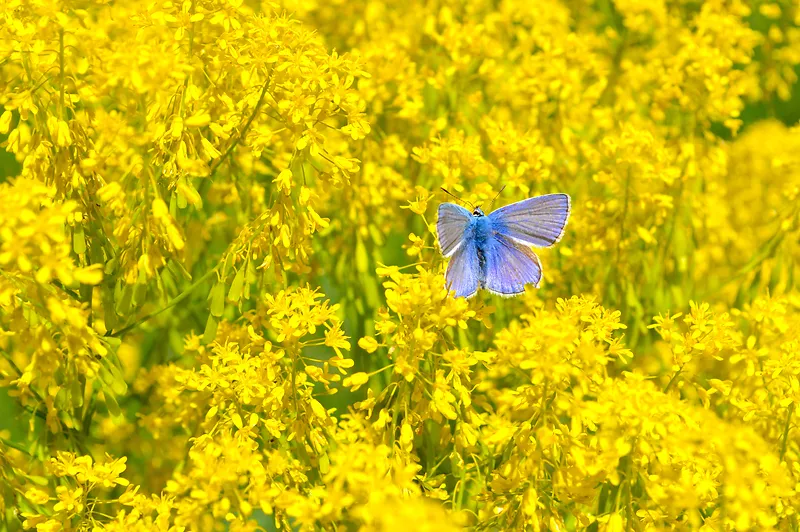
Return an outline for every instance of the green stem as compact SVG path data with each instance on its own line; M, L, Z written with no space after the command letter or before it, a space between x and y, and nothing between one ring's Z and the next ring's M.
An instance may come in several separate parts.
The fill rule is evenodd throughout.
M780 454L780 458L782 461L787 448L788 442L788 435L790 427L790 424L794 409L795 406L793 402L789 407L785 426L783 434L782 439Z
M0 351L0 352L9 364L19 377L23 377L23 372L17 365L14 361L10 353L4 351ZM28 389L41 404L45 404L46 403L40 394L33 388L32 385L28 385ZM46 415L39 414L38 406L36 410L31 409L32 413L38 415L44 419L46 419Z
M672 377L665 387L663 391L663 393L667 393L680 374L681 374L683 367L681 367Z
M59 74L60 82L59 109L60 119L64 121L64 101L65 97L64 84L64 31L61 27L59 34L59 60L60 76Z
M291 377L292 395L293 405L295 412L295 420L299 419L300 415L299 410L297 395L296 378L296 355L290 356L291 366Z
M209 279L213 275L215 274L218 266L209 271L189 287L183 292L174 298L164 307L156 311L150 313L144 316L135 322L117 331L106 335L112 337L120 337L136 327L178 304L184 300L199 286Z
M399 416L400 411L398 407L400 402L396 400L392 406L392 419L391 426L390 443L393 454L395 449L394 450L396 439L396 433ZM398 388L398 398L400 394L400 392Z
M625 223L628 212L629 201L630 197L630 190L631 172L628 168L625 184L625 192L623 210L620 220L619 227L619 239L617 243L616 256L616 262L617 270L619 270L619 266L621 255L621 249L622 241L624 237Z
M783 231L780 229L761 247L757 253L753 255L748 263L741 267L733 274L722 282L712 290L708 290L704 292L697 297L698 300L704 300L720 290L728 284L744 276L753 271L774 254L777 247L782 241L784 237Z
M239 143L246 133L258 113L261 107L271 79L269 75L263 86L258 100L256 105L244 126L236 138L230 145L224 154L212 165L209 176L212 176L218 167L231 153Z
M33 457L33 455L26 449L20 445L10 440L4 438L0 438L0 441L2 444L12 448L26 455L26 456Z

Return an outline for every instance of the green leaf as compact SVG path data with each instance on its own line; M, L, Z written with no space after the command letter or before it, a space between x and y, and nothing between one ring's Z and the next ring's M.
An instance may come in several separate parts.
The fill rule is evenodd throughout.
M367 303L370 308L374 309L380 306L380 296L376 278L371 276L363 276L362 281L362 286Z
M105 275L108 276L112 275L117 269L119 264L119 261L117 257L113 257L105 263L104 272Z
M100 366L99 377L104 386L104 390L112 393L116 395L124 395L127 391L127 385L118 369L108 360L105 358Z
M104 338L103 341L106 344L110 347L117 348L122 344L122 340L121 339L117 337L110 336Z
M140 281L135 284L133 292L132 302L135 307L137 307L141 304L144 303L147 297L148 286L146 282L141 279L140 276Z
M251 290L252 284L258 280L257 273L253 265L252 261L249 261L245 277L244 290L244 300L250 300L251 296Z
M168 268L163 268L160 273L160 279L166 293L169 297L169 294L176 294L179 290L177 286L172 273Z
M777 253L776 256L775 261L772 265L768 285L770 293L774 293L777 287L780 282L783 269L783 253Z
M102 296L104 315L105 329L110 330L114 329L118 326L119 322L117 315L114 308L114 298L113 289L108 287L104 286L102 290Z
M177 194L177 200L178 208L182 210L186 208L188 204L187 199L183 194Z
M170 215L173 219L177 219L177 210L178 206L177 201L177 194L173 191L170 198L169 211Z
M326 474L330 468L330 461L327 453L320 455L319 462L319 469L322 474Z
M241 297L245 277L245 273L246 267L241 267L237 272L232 282L231 287L228 294L228 299L234 302L238 302Z
M23 474L24 478L25 478L35 484L41 486L49 486L50 479L46 477L35 475L29 475Z
M82 407L83 403L83 392L80 385L78 379L73 379L69 382L68 389L69 398L71 406L75 409Z
M118 417L122 415L121 410L114 396L110 393L106 391L101 392L105 400L105 404L108 410L109 414L114 417Z
M373 240L377 246L383 246L385 242L384 236L379 228L374 224L370 224L368 227L369 232Z
M103 360L108 362L104 363L107 366L109 373L112 378L111 385L111 389L118 397L126 394L128 390L128 387L121 369L112 361L107 358Z
M171 260L167 262L167 267L172 273L176 279L182 277L186 280L190 281L192 280L192 276L179 261Z
M85 253L87 248L86 246L85 235L84 230L82 226L76 226L73 230L73 250L76 254L81 255Z
M169 345L176 354L179 355L183 354L184 350L184 340L182 334L178 331L174 329L170 329L168 335L168 339Z
M218 282L212 289L210 294L211 302L210 310L212 315L216 317L221 317L224 311L225 303L225 284L222 282Z
M359 236L356 242L355 258L356 260L356 265L357 271L362 273L366 272L368 268L369 260L366 249L362 240Z
M746 302L750 302L757 298L761 290L762 278L762 271L759 267L750 285L749 289L747 293L748 298Z
M218 322L211 313L208 318L205 330L202 339L202 343L206 345L210 343L214 340L216 336Z
M121 297L117 300L118 302L116 310L118 316L124 316L129 315L130 312L133 294L133 286L127 283L123 285Z

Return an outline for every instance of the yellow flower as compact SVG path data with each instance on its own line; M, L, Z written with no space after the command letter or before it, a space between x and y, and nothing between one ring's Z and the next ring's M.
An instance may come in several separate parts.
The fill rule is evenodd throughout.
M341 349L350 350L350 343L347 336L346 337L338 324L326 330L325 335L325 345L333 348L337 355L341 357L342 356Z
M83 508L82 495L83 497L83 489L79 488L72 490L63 486L57 486L56 491L59 502L56 503L53 508L55 512L63 512L70 516L81 512Z
M372 337L363 337L358 341L358 345L368 353L372 353L376 350L379 345L377 341Z
M797 408L800 403L800 128L796 123L800 19L791 1L680 2L525 0L450 2L245 2L241 0L90 2L8 1L0 9L0 344L0 411L14 411L0 430L1 507L11 529L121 531L253 531L264 527L285 530L495 530L796 529L800 467ZM547 284L510 300L482 292L468 301L448 292L434 221L438 203L454 201L442 188L488 213L505 203L547 193L566 192L573 198L567 245L541 250Z

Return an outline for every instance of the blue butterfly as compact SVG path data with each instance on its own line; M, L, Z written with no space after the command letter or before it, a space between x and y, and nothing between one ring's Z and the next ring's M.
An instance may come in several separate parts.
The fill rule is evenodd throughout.
M541 263L530 247L551 247L560 240L564 233L571 207L570 197L565 194L551 194L531 198L508 205L486 215L477 207L471 212L461 206L451 203L443 203L439 206L437 226L440 248L444 257L452 257L447 267L446 278L448 290L453 290L456 297L470 298L480 289L485 289L496 295L511 297L523 293L526 284L532 284L538 288L542 275Z

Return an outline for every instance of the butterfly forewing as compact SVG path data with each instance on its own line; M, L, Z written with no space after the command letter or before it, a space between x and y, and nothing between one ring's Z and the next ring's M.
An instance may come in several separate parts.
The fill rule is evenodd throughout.
M495 231L518 242L537 247L550 247L560 240L564 232L570 212L570 197L565 194L549 194L528 199L505 206L493 212L488 216Z
M542 270L540 262L536 254L528 247L496 233L494 238L487 242L485 250L485 274L484 285L486 289L495 294L508 297L523 293L526 284L532 284L538 288L542 275Z
M465 231L472 218L470 212L461 206L450 203L444 203L439 206L438 213L437 229L440 246L442 253L446 257L452 255L464 239Z

